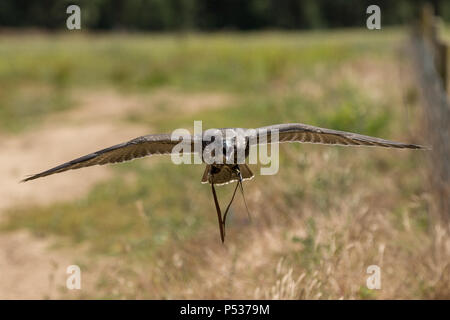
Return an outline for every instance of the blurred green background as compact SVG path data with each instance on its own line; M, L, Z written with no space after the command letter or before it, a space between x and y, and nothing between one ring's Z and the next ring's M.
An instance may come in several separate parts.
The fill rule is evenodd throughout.
M43 3L24 0L3 0L0 5L0 25L12 27L36 27L57 30L65 27L66 16L62 14L70 4L80 5L83 15L83 28L94 30L137 30L168 31L201 30L206 31L233 30L284 29L290 30L353 27L365 26L367 7L374 4L380 7L384 26L400 25L408 22L417 16L422 5L427 2L432 3L438 14L446 20L450 19L450 5L448 1L442 0L427 1L423 0L399 0L395 1L383 0L372 1L368 0L353 1L349 0L236 0L220 1L198 0L47 0Z
M248 223L241 199L235 201L224 247L220 242L209 187L199 184L204 166L174 166L167 157L154 157L108 167L96 167L58 175L27 184L16 184L24 175L49 168L58 163L137 136L192 127L194 120L202 120L204 129L215 127L254 127L283 122L298 122L408 142L423 143L419 102L413 71L405 49L406 28L383 28L380 32L361 28L286 32L281 31L198 33L112 33L20 31L8 29L0 35L0 137L4 151L0 200L1 226L0 244L16 253L1 258L7 273L0 285L0 297L51 298L368 298L449 298L449 236L430 215L432 205L425 177L425 156L422 152L288 144L281 146L280 172L274 176L259 176L245 185L253 223ZM79 264L83 271L83 289L76 292L65 289L65 269L66 263ZM383 290L375 291L365 288L366 268L373 263L383 266ZM220 188L221 200L230 197L231 187ZM107 22L93 19L92 28L103 28ZM307 27L327 22L325 15ZM6 1L10 9L12 13L16 5ZM141 23L139 18L121 21ZM161 29L173 29L161 21ZM98 8L111 8L101 1ZM210 23L206 29L221 28ZM35 266L34 273L25 268ZM39 26L54 27L43 22Z

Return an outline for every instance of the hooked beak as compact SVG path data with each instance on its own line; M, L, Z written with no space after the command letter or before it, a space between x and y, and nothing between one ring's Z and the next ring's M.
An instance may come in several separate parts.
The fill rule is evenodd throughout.
M223 156L224 162L228 164L232 164L234 160L234 148L232 144L233 143L227 143L227 141L224 141L223 148Z

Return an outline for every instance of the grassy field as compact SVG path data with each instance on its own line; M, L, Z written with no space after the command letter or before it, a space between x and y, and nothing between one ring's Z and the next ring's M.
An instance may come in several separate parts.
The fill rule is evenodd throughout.
M65 290L65 282L51 284L58 288L57 294L43 297L88 298L255 298L323 299L334 298L450 298L450 234L432 214L433 205L426 185L426 155L422 152L290 144L281 146L280 172L274 176L259 176L244 185L253 220L248 222L241 198L237 198L228 227L226 243L221 245L210 189L200 183L203 166L174 166L169 158L155 157L109 167L107 179L100 179L72 199L60 200L56 189L45 204L21 201L1 211L1 233L7 236L27 229L37 239L48 241L52 252L64 251L68 260L79 265L89 276L85 288L75 293ZM253 127L284 122L298 122L422 144L419 101L410 64L401 51L403 39L401 30L366 31L355 30L330 32L185 35L5 35L0 37L0 137L29 137L42 131L71 128L74 136L84 123L76 116L82 113L95 120L106 116L112 125L132 127L144 134L171 131L176 128L192 128L194 120L202 120L204 129L212 127ZM376 264L382 269L382 289L372 291L366 287L367 267ZM52 184L64 183L75 189L77 182L61 174L49 179L45 188L52 190ZM50 155L42 154L34 167L45 169L57 163ZM232 186L220 188L221 199L229 198ZM89 176L94 168L75 172L79 177ZM23 144L23 162L27 162L27 146ZM104 147L101 139L93 135L99 149ZM95 103L85 104L85 96L93 97ZM96 150L84 149L80 140L81 155ZM125 135L117 143L131 138Z

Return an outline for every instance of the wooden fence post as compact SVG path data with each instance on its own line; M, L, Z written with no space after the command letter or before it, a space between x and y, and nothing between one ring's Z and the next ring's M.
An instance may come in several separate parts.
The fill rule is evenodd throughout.
M429 154L429 174L432 192L434 196L436 207L441 212L441 217L447 220L450 226L450 119L449 86L449 61L448 57L449 51L448 45L441 39L439 33L441 25L439 18L435 17L432 6L428 4L423 7L421 16L413 37L414 54L421 92L423 97L424 117L428 139L432 146L432 150Z
M449 51L447 43L440 38L439 32L443 23L440 18L435 16L433 7L428 3L423 6L422 10L420 27L421 35L430 47L432 51L435 68L441 79L444 90L448 93L449 91L448 51Z

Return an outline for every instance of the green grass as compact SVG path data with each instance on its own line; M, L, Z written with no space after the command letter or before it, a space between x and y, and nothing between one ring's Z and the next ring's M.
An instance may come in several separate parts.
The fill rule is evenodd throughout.
M369 42L363 31L353 32L334 32L332 36L324 32L281 34L275 33L200 35L189 35L185 36L148 34L138 35L72 35L0 36L0 131L18 132L31 127L42 119L44 115L69 108L71 104L66 88L114 87L117 91L129 90L147 91L160 87L170 86L189 91L200 91L215 90L239 92L245 98L249 96L260 97L247 102L256 107L268 98L261 108L270 107L270 90L277 82L291 87L303 79L314 77L314 70L319 66L330 70L343 63L361 55L369 54L375 58L383 58L387 53L380 44L387 45L399 36L397 31L389 31L382 36L374 34ZM21 92L30 88L45 88L44 93L39 89L27 96ZM342 119L337 119L331 124L340 124ZM340 106L351 110L354 105ZM292 103L297 104L295 95ZM241 104L234 109L242 109ZM247 113L255 111L250 108Z
M45 88L33 87L32 84L21 85L17 87L7 84L0 91L0 132L17 133L35 128L39 123L49 115L66 110L72 107L73 103L67 95L65 90L53 87Z
M390 32L382 36L376 35L369 41L362 32L347 33L343 32L335 32L333 38L327 33L318 33L282 34L257 34L237 35L231 34L213 35L163 36L155 34L106 36L93 35L16 37L6 36L0 38L0 83L23 82L24 80L61 85L114 85L118 87L141 87L146 89L158 86L170 85L203 90L211 88L230 89L244 91L265 88L273 80L284 78L294 80L309 73L314 65L319 63L331 66L369 51L375 55L384 53L377 42L390 43L390 37L398 37L398 33Z
M208 110L184 115L177 110L155 109L128 114L125 120L149 125L157 131L169 132L176 128L191 128L195 120L202 120L204 129L210 128L233 127L245 127L249 128L285 122L301 122L319 126L362 133L370 135L376 135L389 133L390 121L393 115L394 111L386 106L377 106L362 92L348 84L342 84L335 88L331 88L321 99L313 99L304 97L297 92L291 90L281 98L275 93L267 92L260 92L260 94L240 94L238 102L220 109Z
M6 43L4 38L0 51L0 82L26 83L50 86L47 94L37 91L43 97L23 96L18 91L5 92L1 99L7 107L0 112L5 128L15 131L24 128L48 114L63 108L66 90L90 85L140 91L159 86L168 86L187 91L206 91L210 89L235 92L238 101L221 109L200 111L186 115L178 110L150 109L126 116L124 121L148 124L156 131L169 131L179 127L192 127L194 120L202 120L204 128L233 126L252 127L284 122L300 122L373 135L390 130L389 118L395 116L389 106L376 106L360 89L345 82L329 85L329 77L332 72L355 57L385 58L391 53L380 48L358 33L338 33L331 35L327 33L223 35L177 37L153 35L49 37L27 38ZM95 251L110 254L119 254L127 247L131 247L133 252L151 252L150 248L163 246L168 242L194 237L205 223L212 227L216 221L210 216L212 207L208 188L198 183L202 173L200 166L192 168L185 166L174 167L166 161L147 168L139 162L118 166L116 177L95 187L87 197L73 202L56 204L48 207L14 209L5 229L26 227L40 234L55 234L68 237L77 243L87 241ZM304 79L313 80L328 87L319 99L305 97L298 93L295 85ZM325 175L314 182L314 190L310 196L320 208L324 208L323 193L333 188ZM122 175L130 171L137 181L126 184ZM282 95L271 88L278 83L286 89ZM285 196L285 202L290 203L301 190ZM142 202L145 217L138 216L137 202ZM390 36L384 36L382 44L390 44ZM292 166L282 157L281 161L287 169ZM326 68L327 72L313 72L318 68Z
M204 207L208 205L208 188L199 184L200 166L194 169L189 166L178 166L174 168L171 163L161 163L147 169L138 162L130 164L119 166L118 170L124 174L132 172L136 179L133 183L126 183L123 178L119 176L110 181L98 185L91 191L87 197L74 202L64 203L58 203L49 207L29 209L17 209L10 212L16 217L3 228L10 229L24 227L29 228L41 235L47 235L54 234L69 237L74 243L87 242L91 243L93 251L111 255L125 253L125 249L138 254L152 254L155 248L161 247L169 241L182 241L196 233L203 225L203 215L206 211Z
M369 34L360 30L336 32L190 35L182 38L175 35L101 35L20 37L16 39L0 38L0 86L8 84L8 88L38 85L49 89L44 93L37 91L25 96L18 90L0 91L0 122L3 130L17 132L32 127L47 115L70 106L66 93L73 89L110 88L130 94L146 92L151 93L159 88L175 88L184 92L218 92L231 93L237 98L222 108L186 113L176 108L149 108L127 114L121 121L148 125L155 131L169 132L178 127L191 128L194 120L202 120L204 129L215 127L254 127L283 122L299 122L382 137L403 136L398 106L373 101L358 83L332 77L352 61L391 62L395 59L395 46L400 34L396 31ZM114 256L126 262L130 267L122 271L131 279L139 278L139 267L156 266L161 259L170 266L174 248L182 248L190 243L206 244L218 240L216 218L209 188L199 183L204 166L174 166L168 158L161 161L152 158L114 166L113 178L97 185L87 195L78 200L44 206L23 206L10 209L2 226L3 230L27 229L39 235L61 237L60 245L69 247L78 244L87 244L93 256ZM358 187L372 190L365 200L396 197L396 205L387 209L395 212L393 224L401 231L401 214L408 210L419 232L427 233L426 204L411 210L408 206L411 197L424 191L421 181L409 173L420 166L420 161L404 155L400 164L398 154L358 150L358 156L343 147L325 151L323 147L281 146L281 171L275 177L256 177L260 181L248 183L248 188L273 190L273 197L262 200L261 211L272 210L282 217L282 212L298 215L304 211L330 216L350 201L352 193ZM331 251L329 245L314 246L321 229L312 218L307 218L305 236L288 237L289 242L303 247L283 254L309 272L313 272L323 260L322 253ZM196 278L195 262L178 273L167 275L157 281L192 281ZM403 191L390 195L384 194L383 180L373 179L373 171L381 176L391 174ZM297 86L307 81L320 84L324 93L316 97L301 94ZM99 282L99 288L107 290L116 282L111 275L103 275ZM364 299L375 298L374 294L361 287L355 295ZM220 190L222 196L230 196L229 188ZM318 170L317 161L329 166ZM320 155L325 153L331 160L326 162ZM110 292L105 297L118 297ZM154 293L148 293L145 297L155 297ZM167 291L156 295L166 297ZM308 172L315 172L314 177L308 176ZM236 215L245 214L237 210Z

